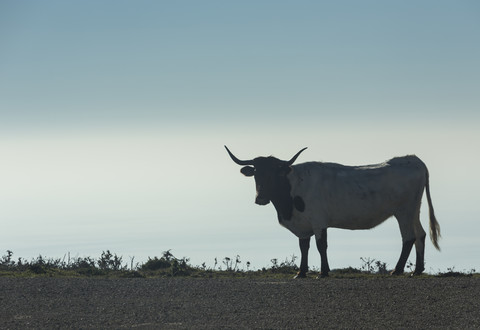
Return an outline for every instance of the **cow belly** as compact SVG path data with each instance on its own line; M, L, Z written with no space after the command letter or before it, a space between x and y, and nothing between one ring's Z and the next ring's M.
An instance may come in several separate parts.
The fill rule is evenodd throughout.
M394 215L395 211L408 199L408 194L402 195L390 192L380 194L373 194L366 198L360 193L355 194L351 193L344 196L331 199L327 205L325 214L327 218L328 227L332 227L346 229L369 229L375 227L383 222L390 217Z
M338 228L343 229L349 229L353 230L360 229L369 229L373 228L377 226L392 216L391 214L387 215L383 215L376 217L360 218L362 217L346 217L339 219L334 219L330 221L328 227Z
M301 219L292 218L291 220L285 220L281 219L280 222L281 225L290 231L295 235L300 238L308 238L312 236L314 234L313 231L311 223L307 220Z

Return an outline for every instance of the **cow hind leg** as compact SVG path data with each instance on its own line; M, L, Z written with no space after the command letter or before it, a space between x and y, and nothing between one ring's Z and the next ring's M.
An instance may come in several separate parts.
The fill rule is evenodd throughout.
M409 255L415 242L415 238L411 239L403 242L402 251L399 259L396 265L394 270L390 273L393 275L399 275L403 274L405 265L407 261Z
M425 244L426 234L420 222L419 215L419 213L417 219L416 217L415 226L415 234L416 238L415 242L416 256L416 266L413 275L420 275L424 270L425 269L424 264Z
M416 267L413 274L417 275L422 273L424 269L424 258L425 238L426 234L421 225L419 216L420 212L420 201L413 203L413 210L411 206L409 209L398 212L395 215L399 224L403 242L402 251L399 259L392 274L394 275L398 275L403 273L405 265L407 261L413 246L415 243L416 253Z
M327 257L327 231L325 227L324 229L322 229L320 238L316 239L317 248L320 254L321 260L321 270L320 277L327 277L329 273L330 270Z
M294 277L295 279L300 278L305 278L308 271L308 253L310 245L310 237L308 238L301 238L299 239L299 243L301 254L301 258L300 269L296 276Z
M398 275L403 274L405 266L413 246L416 240L415 236L414 223L414 213L410 210L403 210L396 213L395 216L398 222L402 238L402 250L398 261L394 270L390 273L393 275Z

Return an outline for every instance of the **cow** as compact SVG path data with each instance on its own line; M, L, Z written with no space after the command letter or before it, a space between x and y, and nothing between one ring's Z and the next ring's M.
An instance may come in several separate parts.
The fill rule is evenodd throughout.
M335 163L309 162L293 165L300 154L307 148L303 148L288 161L281 160L272 156L260 157L250 160L240 160L225 146L230 157L237 164L243 166L240 171L244 176L255 178L256 192L255 204L266 205L271 202L276 210L279 223L298 237L301 254L300 268L295 278L305 278L308 270L308 253L311 237L315 236L317 248L321 258L321 270L320 277L327 277L330 270L327 257L327 228L337 228L354 230L361 229L371 229L393 216L398 220L403 244L400 256L392 275L403 274L405 265L414 244L416 251L416 266L412 275L420 275L424 270L425 232L420 222L420 207L424 189L426 190L430 219L430 237L435 249L440 250L438 240L440 236L440 227L435 216L429 189L429 175L426 165L415 155L394 158L380 164L361 166L347 166Z

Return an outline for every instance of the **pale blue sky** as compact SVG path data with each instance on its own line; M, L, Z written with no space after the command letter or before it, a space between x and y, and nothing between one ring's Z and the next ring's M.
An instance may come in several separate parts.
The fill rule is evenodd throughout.
M208 2L126 1L45 1L2 1L0 15L2 108L10 110L4 123L23 124L123 123L197 119L250 121L252 116L290 121L291 112L320 118L338 116L336 112L356 118L366 116L372 119L411 116L423 118L428 114L450 119L459 115L475 115L478 101L480 5L475 1L413 1L400 2L381 1L309 2L287 1L238 3L221 1Z
M0 167L0 220L4 226L0 250L10 249L21 256L77 254L86 255L100 254L103 248L144 259L170 248L180 256L190 256L197 263L235 254L254 260L258 268L268 264L269 260L299 253L295 237L276 223L274 208L254 206L254 183L242 177L223 149L225 143L242 159L270 153L286 159L303 146L310 147L298 161L317 160L359 164L380 162L394 156L415 152L428 164L432 179L432 193L440 224L444 230L444 252L427 251L427 267L480 267L469 258L480 249L480 244L472 232L480 229L476 221L478 178L471 176L479 160L480 52L480 4L476 1L256 1L238 2L216 1L68 1L1 1L0 8L0 146L3 155ZM400 236L394 220L369 232L333 231L330 244L332 267L355 266L361 256L385 259L392 267L400 251ZM382 246L387 236L393 247ZM311 260L319 259L312 250Z

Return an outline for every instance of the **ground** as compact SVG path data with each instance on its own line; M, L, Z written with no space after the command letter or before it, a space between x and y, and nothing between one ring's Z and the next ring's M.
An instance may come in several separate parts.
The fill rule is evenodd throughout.
M235 328L467 328L480 328L480 277L417 278L397 277L304 279L300 280L281 279L229 278L157 278L153 279L63 278L0 278L0 328L12 329L21 328L144 328L190 329Z

